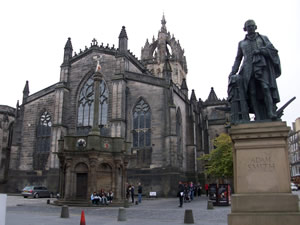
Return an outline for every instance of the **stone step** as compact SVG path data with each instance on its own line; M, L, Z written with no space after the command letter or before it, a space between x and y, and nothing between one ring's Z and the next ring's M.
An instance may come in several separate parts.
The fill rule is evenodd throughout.
M124 202L118 201L113 201L112 203L108 203L108 205L102 205L104 204L96 205L92 204L91 201L81 200L56 200L58 201L54 201L53 204L59 206L67 205L67 206L90 207L122 207L124 206Z

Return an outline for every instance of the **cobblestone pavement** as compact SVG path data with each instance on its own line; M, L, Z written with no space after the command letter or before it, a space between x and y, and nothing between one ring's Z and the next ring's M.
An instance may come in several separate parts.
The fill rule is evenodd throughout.
M128 225L165 225L170 224L174 225L179 224L184 224L184 217L185 209L192 209L195 223L200 225L223 225L227 224L227 215L230 211L230 206L216 207L212 210L207 210L207 198L204 196L200 197L189 203L184 203L183 208L178 208L178 198L172 198L164 199L144 200L140 205L133 205L129 208L125 208L126 212L127 221L117 221L119 208L115 207L69 207L70 218L60 218L61 207L46 204L47 199L25 199L20 196L8 196L7 202L6 225L72 225L76 225L80 223L81 213L82 209L85 213L86 225L113 225L117 224Z
M227 225L227 216L231 210L230 206L223 206L216 207L212 210L207 210L207 198L204 196L195 198L195 200L189 203L184 203L183 208L178 208L178 198L172 198L164 199L144 200L140 205L133 205L129 208L125 208L126 212L127 221L121 222L117 221L119 207L69 207L70 218L60 218L61 207L46 204L48 198L38 199L25 199L21 196L8 196L7 201L6 225L76 225L80 224L81 213L82 209L85 213L86 225L165 225L170 224L175 225L180 224L184 224L184 217L185 209L192 209L195 223L199 225ZM300 190L292 194L297 194L300 198Z

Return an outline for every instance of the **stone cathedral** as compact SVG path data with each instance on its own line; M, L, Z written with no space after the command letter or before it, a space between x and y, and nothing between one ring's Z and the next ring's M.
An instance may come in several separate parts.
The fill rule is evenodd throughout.
M147 39L141 51L140 60L128 49L128 37L124 26L120 31L118 47L101 44L94 38L90 46L78 52L73 52L71 38L68 39L64 48L64 55L58 82L30 95L28 80L25 84L22 103L17 103L16 108L0 104L0 192L17 192L27 185L43 185L55 193L59 192L64 199L88 199L92 192L102 189L114 192L117 199L124 199L126 183L133 184L142 183L145 195L153 190L159 196L176 196L178 180L204 183L203 167L197 158L213 149L212 140L219 134L226 131L225 124L229 117L225 112L215 109L229 105L226 100L220 100L212 88L206 100L197 99L193 89L189 95L187 80L188 71L185 53L178 40L167 30L165 17L163 16L157 38L153 37L151 42ZM191 74L190 76L202 75L200 70L198 74Z

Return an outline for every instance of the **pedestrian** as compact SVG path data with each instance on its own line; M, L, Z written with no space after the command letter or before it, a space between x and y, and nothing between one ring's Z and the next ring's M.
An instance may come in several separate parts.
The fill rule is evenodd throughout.
M177 197L179 197L179 206L177 207L182 207L183 203L184 188L184 187L181 181L179 181L178 190Z
M135 188L134 190L134 185L131 185L131 189L130 189L132 201L133 204L134 202L134 192Z
M138 183L138 202L141 203L142 199L142 188L141 183Z
M202 191L202 187L200 183L198 183L197 187L198 197L201 197Z
M206 195L208 198L208 192L209 186L206 182L205 187Z
M130 191L131 187L127 182L126 193L126 198L128 202L130 195Z
M194 186L193 182L190 182L190 187L189 185L190 193L190 199L192 202L194 195Z

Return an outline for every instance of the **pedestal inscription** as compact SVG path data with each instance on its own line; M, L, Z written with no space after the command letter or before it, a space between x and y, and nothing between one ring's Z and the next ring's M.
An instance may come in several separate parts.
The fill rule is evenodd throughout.
M270 153L266 153L262 156L258 156L251 158L247 165L248 167L248 171L249 173L254 172L273 172L275 169L275 163L272 159L272 154Z
M237 191L240 193L250 193L263 192L267 193L272 192L289 192L290 190L287 173L288 171L288 165L283 164L283 160L286 156L284 149L272 148L262 149L257 150L253 149L238 151L236 152L237 164Z

